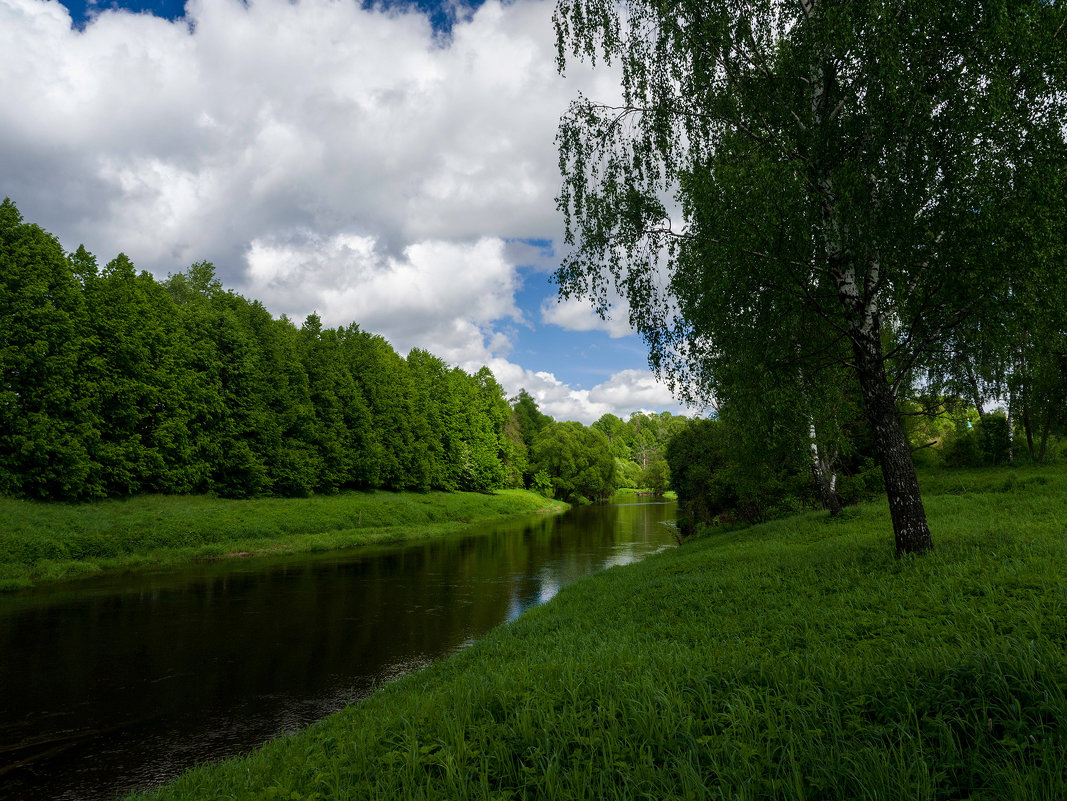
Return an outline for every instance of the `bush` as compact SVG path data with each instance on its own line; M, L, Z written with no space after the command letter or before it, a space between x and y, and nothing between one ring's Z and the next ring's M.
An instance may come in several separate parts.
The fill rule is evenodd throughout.
M990 465L994 466L1007 463L1010 446L1008 422L1004 414L999 412L986 415L974 425L965 420L958 421L955 430L945 438L943 449L945 463L953 467L978 467Z
M984 458L979 440L976 431L972 428L967 428L967 421L960 421L953 432L945 438L943 449L946 464L952 467L977 467L983 464Z
M853 504L872 499L885 491L884 478L880 466L869 457L864 459L859 470L851 476L840 476L838 483L838 492L844 504Z
M978 436L985 463L996 466L1007 462L1011 443L1010 442L1008 422L1006 416L1002 413L994 413L985 416L980 422L977 427Z

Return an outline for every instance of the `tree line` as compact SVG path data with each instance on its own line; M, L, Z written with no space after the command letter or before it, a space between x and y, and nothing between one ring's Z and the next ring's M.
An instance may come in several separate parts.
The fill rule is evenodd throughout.
M527 486L545 494L572 502L602 501L621 488L647 489L656 495L662 495L669 487L669 473L665 459L665 451L669 438L682 428L687 418L666 412L656 413L636 411L625 421L614 414L605 414L589 427L574 421L558 422L540 410L536 401L524 388L512 401L516 424L522 442L521 459L525 460L524 479Z
M103 266L83 247L67 254L52 234L24 220L11 200L0 205L0 494L72 501L146 493L214 493L222 497L297 496L356 488L489 491L503 487L526 487L572 502L603 500L621 486L667 488L662 454L669 434L684 417L636 413L626 422L607 414L591 426L553 420L525 389L509 401L488 367L469 374L416 347L403 358L382 338L352 325L330 329L313 313L300 325L271 315L261 303L224 289L211 264L202 261L160 282L121 254Z
M223 289L210 263L199 263L160 282L121 254L102 267L83 246L68 255L50 233L24 220L10 199L0 205L0 493L42 499L81 500L145 492L176 493L212 492L225 497L268 495L298 496L347 488L486 490L522 484L522 448L504 392L487 367L471 375L418 348L403 358L382 338L353 325L329 330L313 313L299 327L285 317L276 320L260 303Z

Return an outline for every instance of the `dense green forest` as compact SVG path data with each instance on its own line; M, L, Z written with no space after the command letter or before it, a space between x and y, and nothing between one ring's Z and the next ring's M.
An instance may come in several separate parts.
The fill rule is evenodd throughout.
M274 318L261 303L224 289L209 263L198 263L160 282L121 254L102 267L83 246L68 255L54 236L23 219L13 202L4 200L0 216L0 494L49 500L82 500L145 493L213 493L223 497L300 496L349 488L476 490L529 486L567 501L601 500L620 486L637 487L660 471L667 438L684 417L635 413L627 423L609 414L592 426L552 420L525 389L509 403L488 367L471 375L418 348L402 358L385 339L357 327L325 328L314 313L298 326L285 317Z
M760 401L743 393L723 396L713 420L637 411L626 420L607 413L590 426L553 420L525 389L509 401L487 367L471 375L418 348L403 358L381 337L350 326L328 330L313 313L300 326L223 287L207 262L159 281L121 254L102 268L83 247L68 255L53 236L24 219L7 200L0 210L0 494L41 499L80 500L145 493L212 493L223 497L302 496L348 488L477 490L524 486L572 503L605 499L620 487L679 490L685 518L696 524L761 522L803 508L845 506L884 490L878 457L857 391L844 382L824 384L818 418L805 404L765 403L782 392L768 386ZM1056 458L1063 449L1066 371L1056 360L1057 338L1027 344L1040 361L1008 346L974 364L956 354L902 392L905 429L919 465L976 466ZM1011 398L1012 420L1001 409L985 410L998 395ZM1036 379L1028 378L1031 360L1041 369ZM977 336L959 344L976 348Z
M471 376L418 348L402 359L384 339L353 326L328 330L314 314L298 326L284 317L276 320L260 303L223 289L210 264L199 263L161 283L120 255L101 268L83 247L68 256L50 233L24 221L13 203L4 201L0 215L0 493L42 499L80 500L145 492L174 493L212 492L228 498L271 494L299 496L347 487L402 489L487 490L521 483L520 446L509 435L512 412L500 386L486 367Z

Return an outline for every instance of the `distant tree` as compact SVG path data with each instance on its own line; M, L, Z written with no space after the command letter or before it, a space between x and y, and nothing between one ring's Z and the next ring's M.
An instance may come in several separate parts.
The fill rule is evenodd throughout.
M341 331L322 328L321 320L313 313L305 321L300 332L300 357L307 377L309 400L313 409L313 423L307 430L322 467L314 490L330 492L344 486L366 486L369 478L362 466L368 457L368 436L371 423L370 413L361 391L344 358Z
M379 478L382 487L396 490L424 486L431 466L417 454L418 445L412 428L414 391L411 374L407 364L384 338L362 331L354 324L344 330L342 340L346 361L369 407L376 442L374 447L380 465Z
M521 488L525 486L525 476L529 469L529 451L522 437L522 434L517 415L512 408L503 432L507 442L506 455L504 460L505 476L505 486L512 488Z
M642 470L646 470L652 461L658 457L661 445L658 439L658 420L653 416L647 415L641 412L635 412L627 423L631 431L630 435L632 459L641 466Z
M297 376L298 392L284 398L299 435L279 443L266 387L289 385L291 376L281 373L272 382L262 334L264 310L235 293L224 291L210 263L202 262L168 278L164 285L176 305L180 332L176 345L176 380L182 403L180 416L189 437L179 445L188 458L186 472L198 491L211 491L225 497L246 497L269 494L306 494L319 474L306 426L314 418L307 396L306 376L299 362L295 329L286 322L279 330L288 333L289 362Z
M725 425L718 420L693 419L683 430L676 432L667 445L665 457L670 473L671 485L678 497L679 526L686 535L693 533L696 526L712 523L718 515L736 508L739 501L734 484L728 474L732 448Z
M554 497L554 489L551 477L545 469L540 469L534 476L529 488L545 497Z
M606 415L593 425L598 428L601 421L606 421L605 434L610 429L618 444L617 448L613 443L613 452L617 455L637 463L641 470L646 470L650 464L660 458L665 447L673 432L685 423L686 417L673 416L670 412L654 413L635 411L625 423L610 415Z
M233 310L240 318L242 328L248 332L252 368L249 375L250 391L247 412L248 422L246 436L249 447L265 466L269 491L274 494L288 496L305 496L320 487L328 491L336 474L325 467L328 460L336 470L338 455L326 441L326 430L335 423L330 419L325 426L321 425L312 394L310 371L319 371L322 366L308 333L299 331L288 318L274 319L260 302L234 304ZM328 380L324 371L316 376L320 400L329 396Z
M260 375L257 344L253 338L246 314L249 304L245 299L228 292L218 292L210 298L206 308L207 340L210 344L201 363L215 393L216 414L204 424L210 436L210 489L223 497L251 497L268 494L273 489L287 495L307 495L315 485L321 467L306 428L286 452L291 483L285 487L273 486L266 454L256 446L259 426L265 415L264 400L258 389ZM306 375L300 389L306 393ZM309 414L305 426L314 418Z
M628 460L632 458L630 443L632 439L632 434L626 422L613 414L606 413L593 423L591 427L602 432L608 440L613 456L619 459Z
M504 465L505 460L511 460L510 445L505 433L505 428L511 415L511 410L505 398L503 390L497 382L488 367L482 367L470 380L474 388L473 403L467 408L470 419L468 441L470 449L470 477L466 488L481 491L488 491L503 486L506 473Z
M460 410L456 407L453 396L455 383L450 374L451 370L443 360L419 348L413 348L406 357L413 381L415 403L414 410L420 421L418 428L424 454L429 464L428 480L431 487L439 489L456 489L454 470L450 469L449 456L451 443L458 443L460 439Z
M668 464L664 458L661 457L650 463L648 467L643 474L643 485L652 491L653 495L661 498L668 489L670 485Z
M589 500L602 500L610 496L615 487L614 477L615 463L606 437L601 432L576 422L548 424L535 438L531 454L531 468L536 474L542 471L550 477L555 497L568 501Z
M625 459L615 457L615 479L617 487L638 488L644 486L643 480L643 472L640 466L635 462Z
M510 401L516 414L519 427L524 441L528 448L532 446L534 440L538 433L549 424L553 422L552 418L541 411L535 399L524 387L515 398Z
M469 481L469 439L470 419L469 410L473 400L474 389L469 376L459 368L451 368L444 379L445 390L439 395L442 415L439 432L445 463L445 488L451 490L463 488Z
M223 407L213 356L215 352L211 305L223 289L214 275L214 268L208 263L193 264L186 272L171 275L162 285L174 304L175 312L172 327L174 362L172 378L175 402L167 421L163 423L159 436L166 444L168 468L172 475L171 482L177 492L206 492L211 489L210 482L214 462L220 452L214 437L214 427Z
M89 314L91 333L83 343L86 357L80 380L92 388L94 414L99 418L100 440L90 447L108 495L142 492L178 492L191 490L184 471L181 427L183 401L179 384L181 354L174 324L179 312L167 291L146 272L137 273L131 261L121 253L98 274L85 273L83 293ZM83 262L85 254L80 251L73 259Z

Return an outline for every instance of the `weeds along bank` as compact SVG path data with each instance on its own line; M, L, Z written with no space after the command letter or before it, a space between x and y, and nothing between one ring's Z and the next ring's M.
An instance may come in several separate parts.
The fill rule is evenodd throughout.
M454 657L386 687L382 692L292 738L272 743L248 757L196 769L146 799L584 798L1055 799L1067 796L1067 472L1060 467L1011 472L976 471L928 476L925 488L937 549L923 558L894 559L887 508L880 504L849 508L837 520L815 513L703 538L644 561L586 578Z
M111 570L128 570L181 564L199 559L337 549L366 544L422 539L458 531L469 523L540 511L561 511L567 505L524 490L502 490L492 494L465 492L398 493L381 491L351 492L306 498L233 500L199 496L150 495L80 504L63 504L0 498L0 590L9 590Z

